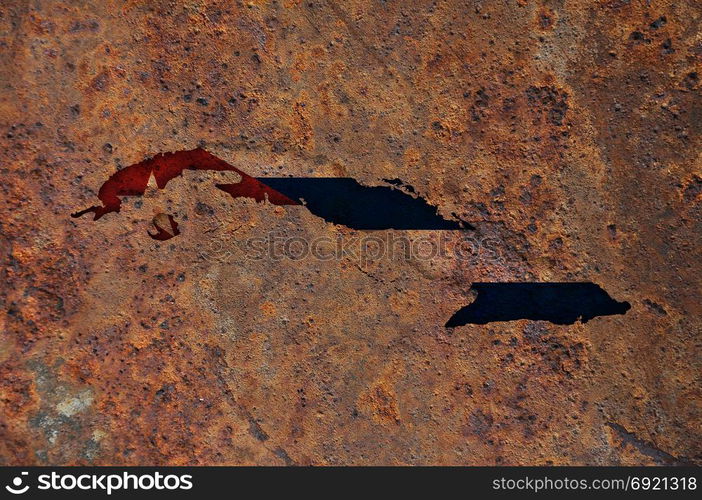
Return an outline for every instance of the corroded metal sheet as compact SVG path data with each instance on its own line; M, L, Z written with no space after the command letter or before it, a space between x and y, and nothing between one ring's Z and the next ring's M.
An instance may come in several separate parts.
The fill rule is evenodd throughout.
M640 464L701 463L700 404L702 126L700 5L695 1L596 0L414 1L109 1L9 0L0 4L0 162L2 178L0 356L0 464ZM349 177L366 186L392 185L426 201L445 219L469 221L471 232L394 230L370 233L336 225L299 207L232 198L214 187L223 172L185 171L165 188L122 199L121 210L94 221L69 215L95 204L100 186L116 172L158 154L202 148L253 177ZM473 282L592 282L631 308L626 313L563 324L525 319L445 328L450 317L474 298ZM147 230L175 231L165 213L177 220L178 237L150 239Z

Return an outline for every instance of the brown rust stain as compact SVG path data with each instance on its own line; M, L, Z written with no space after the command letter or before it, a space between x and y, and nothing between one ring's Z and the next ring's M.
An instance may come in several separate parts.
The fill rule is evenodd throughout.
M0 326L0 464L654 464L666 458L701 463L699 389L701 179L700 14L696 1L584 1L444 2L297 2L27 2L12 0L0 5L0 173L2 180ZM106 177L155 153L203 148L254 176L348 176L372 186L382 179L402 178L431 204L474 224L477 258L372 262L364 267L349 255L333 261L248 259L242 242L272 232L307 239L355 235L302 212L296 215L247 200L235 205L195 180L182 183L171 201L184 235L164 242L143 238L144 206L126 200L122 211L83 225L65 214L91 204ZM526 321L444 330L445 319L468 301L472 281L593 281L633 308L626 314L563 327Z

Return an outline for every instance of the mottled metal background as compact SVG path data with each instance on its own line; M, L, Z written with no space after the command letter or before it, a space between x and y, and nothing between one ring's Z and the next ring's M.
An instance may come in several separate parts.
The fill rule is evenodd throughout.
M702 130L700 3L696 0L308 1L96 1L5 0L0 7L0 127L2 296L0 347L0 464L601 464L702 463L700 409ZM132 203L96 222L68 215L95 203L97 188L116 170L154 154L201 146L252 175L351 176L369 185L400 177L431 203L476 224L475 239L497 241L498 253L470 260L250 260L236 243L273 232L305 238L354 234L299 210L232 199L185 177L159 199ZM526 320L444 329L445 321L468 301L472 281L592 281L633 308L624 316L607 316L566 327ZM167 203L178 213L183 235L161 243L145 235L152 203Z

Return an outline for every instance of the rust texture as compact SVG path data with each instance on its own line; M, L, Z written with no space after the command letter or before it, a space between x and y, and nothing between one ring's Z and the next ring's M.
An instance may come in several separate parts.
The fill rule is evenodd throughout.
M696 0L312 1L114 1L6 0L0 6L0 129L2 285L0 299L0 464L637 464L702 463L700 405L702 130L700 3ZM120 211L94 221L69 215L96 203L99 187L118 170L160 153L203 148L252 176L351 177L368 186L397 178L442 213L474 224L475 258L251 259L240 242L274 233L303 240L360 236L294 207L235 200L210 186L227 173L186 172L163 189L124 199ZM632 307L627 313L563 325L525 320L444 328L451 315L470 302L471 283L501 281L588 281ZM166 242L148 238L147 229L168 230L163 214L174 214L181 235ZM469 236L450 234L449 246Z

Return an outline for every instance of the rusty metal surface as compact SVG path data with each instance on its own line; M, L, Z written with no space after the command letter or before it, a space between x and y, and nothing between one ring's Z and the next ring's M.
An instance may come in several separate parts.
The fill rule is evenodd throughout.
M700 401L702 130L700 3L693 1L394 1L83 1L9 0L0 4L0 125L2 296L0 351L0 464L641 464L701 462ZM118 169L158 153L200 147L253 175L348 176L373 186L383 179L402 179L444 214L454 213L477 226L472 238L498 249L473 259L248 259L236 243L276 232L305 239L354 235L303 212L244 201L234 203L186 176L168 191L93 222L70 218L70 213L93 203L98 187ZM444 322L468 301L472 281L591 281L632 306L628 313L565 326L524 320L445 329ZM181 215L179 237L161 243L146 237L146 226L160 202Z

